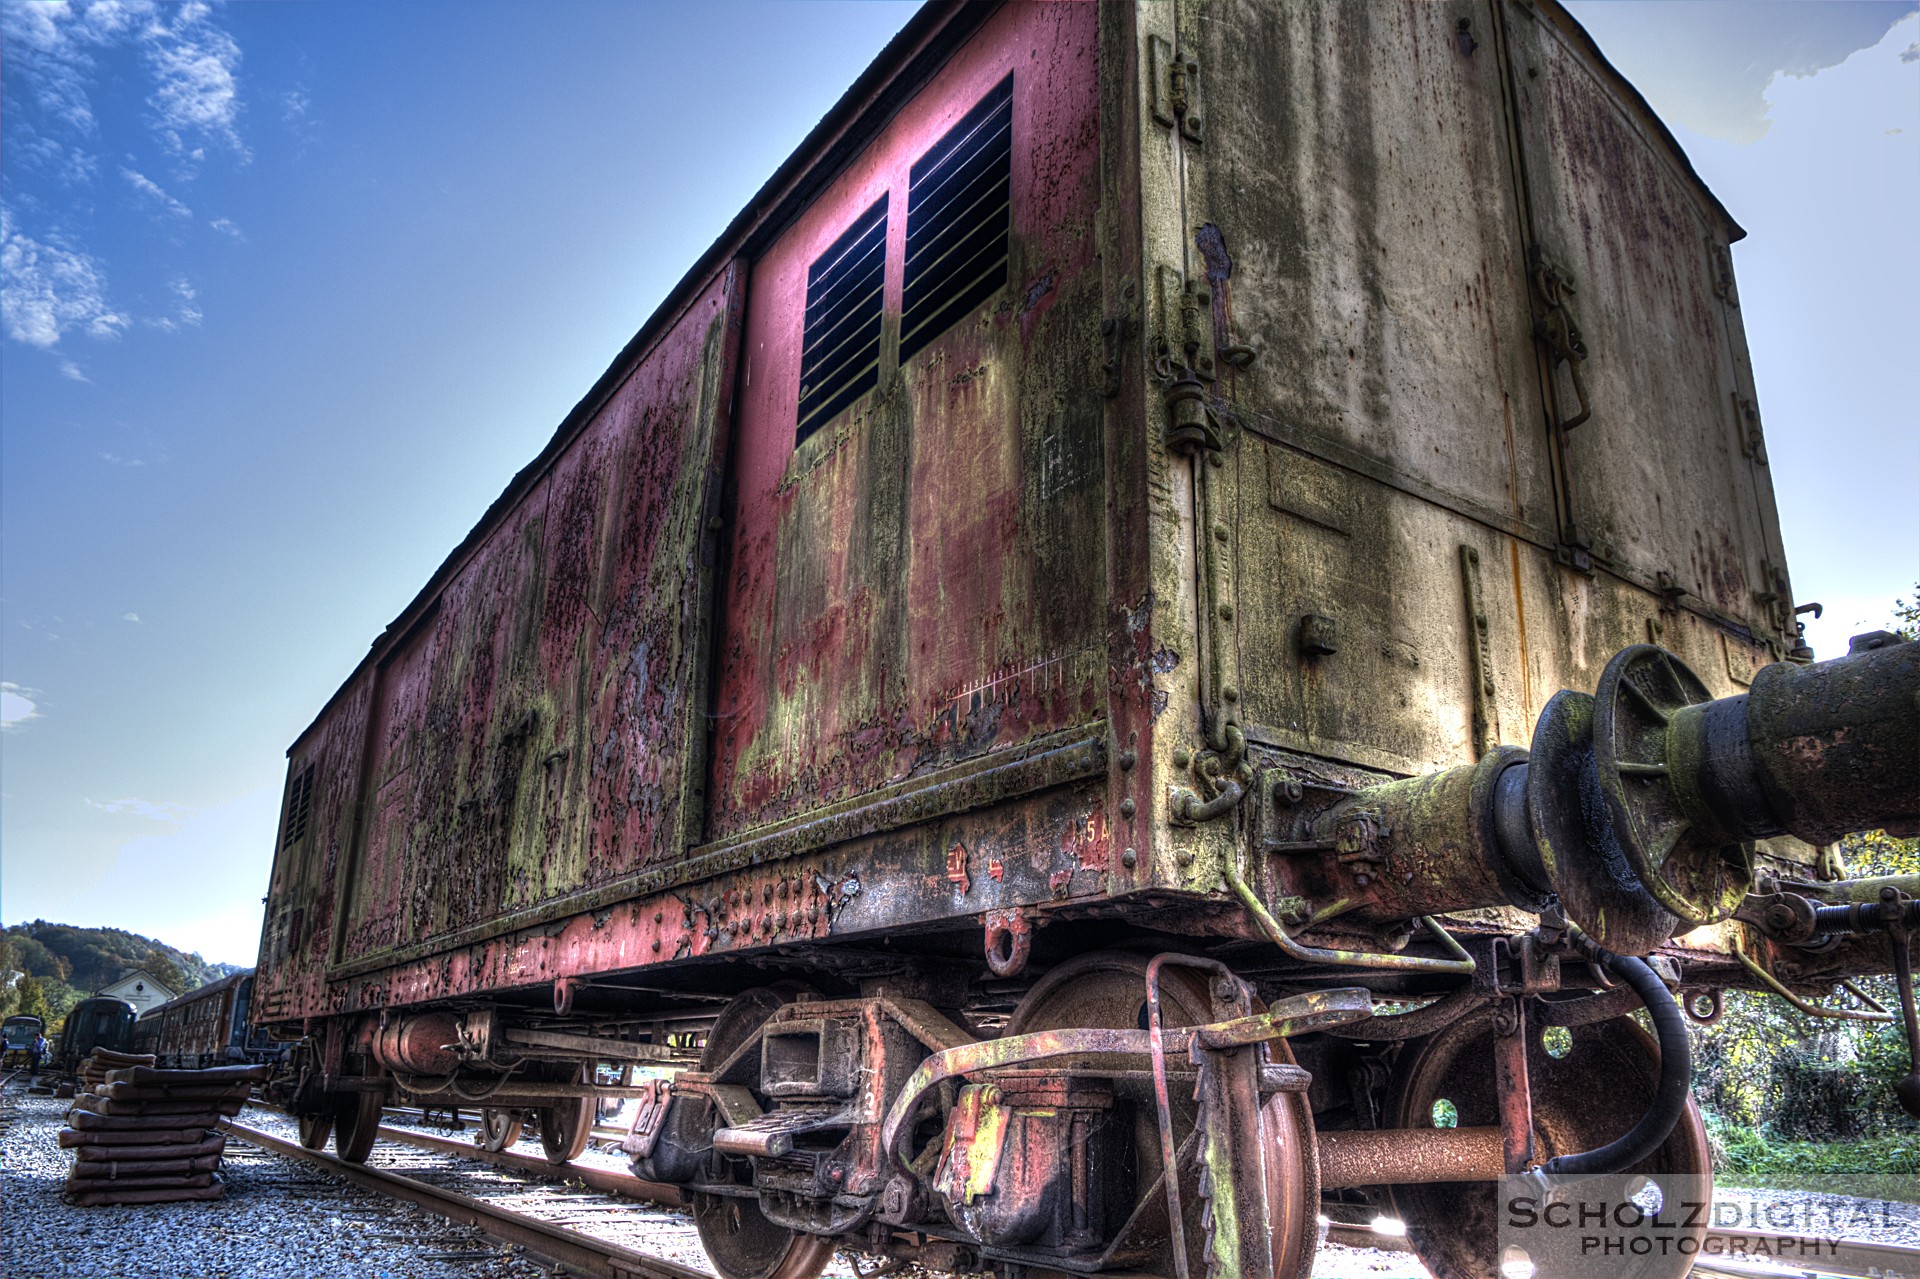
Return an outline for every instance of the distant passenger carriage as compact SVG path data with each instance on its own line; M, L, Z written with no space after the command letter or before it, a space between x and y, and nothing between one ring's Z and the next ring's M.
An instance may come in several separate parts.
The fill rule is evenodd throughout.
M138 1051L156 1054L162 1066L195 1069L224 1064L276 1060L285 1050L248 1026L248 1015L254 980L253 970L249 969L216 981L152 1009L139 1018L133 1038Z
M42 1018L30 1015L22 1014L6 1018L0 1027L0 1068L25 1064L29 1059L32 1045L36 1037L44 1032L45 1026Z
M110 997L94 997L80 1002L68 1014L55 1059L56 1068L63 1073L72 1073L96 1047L122 1052L131 1050L135 1020L135 1010L128 1001Z

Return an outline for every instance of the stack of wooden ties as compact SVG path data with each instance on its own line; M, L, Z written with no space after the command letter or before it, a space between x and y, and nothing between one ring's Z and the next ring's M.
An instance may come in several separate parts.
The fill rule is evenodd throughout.
M82 1061L76 1073L82 1090L91 1092L107 1082L107 1075L111 1070L139 1066L154 1066L157 1058L150 1054L133 1054L116 1052L102 1047L96 1047L88 1058Z
M266 1066L240 1066L195 1070L157 1069L151 1057L129 1063L127 1054L103 1054L98 1050L80 1072L87 1091L78 1095L58 1138L60 1146L74 1149L75 1159L67 1184L69 1199L79 1205L140 1204L220 1198L226 1187L215 1172L225 1146L225 1135L213 1128L221 1116L236 1115L247 1100L252 1084L265 1081L271 1071Z

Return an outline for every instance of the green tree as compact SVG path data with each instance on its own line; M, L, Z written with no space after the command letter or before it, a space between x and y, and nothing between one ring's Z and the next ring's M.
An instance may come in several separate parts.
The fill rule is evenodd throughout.
M25 977L19 983L17 989L19 1000L18 1014L38 1017L50 1028L54 1025L59 1015L54 1002L48 995L45 979L34 977Z

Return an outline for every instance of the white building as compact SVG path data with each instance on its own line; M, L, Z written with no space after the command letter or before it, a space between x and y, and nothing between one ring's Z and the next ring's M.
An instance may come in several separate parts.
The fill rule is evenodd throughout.
M137 1016L176 997L177 993L143 969L136 969L124 974L114 982L98 991L96 995L123 999L132 1004Z

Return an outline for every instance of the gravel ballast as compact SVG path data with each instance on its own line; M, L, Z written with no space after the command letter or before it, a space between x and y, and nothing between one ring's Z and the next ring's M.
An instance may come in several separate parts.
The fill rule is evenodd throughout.
M16 1094L17 1083L2 1098L4 1175L0 1175L0 1253L9 1279L394 1279L534 1279L550 1272L483 1233L352 1186L317 1169L235 1142L228 1144L222 1173L229 1191L218 1201L131 1206L75 1207L61 1197L72 1152L59 1149L55 1139L70 1101Z

